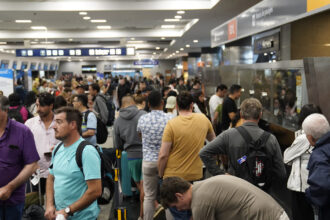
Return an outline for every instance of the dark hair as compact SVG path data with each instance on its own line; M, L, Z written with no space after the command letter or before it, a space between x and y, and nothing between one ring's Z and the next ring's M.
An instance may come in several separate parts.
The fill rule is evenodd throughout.
M78 132L81 134L82 118L82 114L78 111L80 110L75 109L72 107L65 106L60 108L55 111L55 114L66 113L66 120L69 124L70 123L74 121L76 122Z
M67 103L64 97L62 96L57 96L55 99L54 106L54 110L56 110L62 107L68 106L67 105Z
M300 113L298 117L298 124L301 128L303 122L305 119L306 118L310 115L314 113L317 113L322 114L322 111L320 107L314 104L307 104L303 106Z
M176 79L172 78L171 80L170 78L169 84L172 84L177 82Z
M178 93L172 90L168 93L167 97L168 95L168 97L173 96L177 97L178 94L176 94Z
M53 105L53 107L55 103L55 99L54 96L49 93L45 92L44 93L40 93L37 97L39 101L40 106L48 106Z
M0 109L3 111L8 111L9 107L9 101L7 97L5 96L1 96L0 99Z
M162 102L162 97L160 92L159 91L155 91L155 90L151 92L148 97L148 101L151 108L155 108L160 106Z
M195 79L193 83L193 85L201 84L201 82L197 79Z
M230 94L235 94L233 93L237 92L243 88L239 85L235 84L233 84L230 88L230 92L229 90Z
M164 96L165 91L172 89L168 86L165 86L162 90L162 95Z
M98 94L100 92L100 88L98 84L96 83L91 84L90 86L92 89L97 91Z
M165 179L164 179L162 184L160 190L161 203L164 208L169 208L170 204L176 203L177 201L176 193L180 193L182 194L188 191L191 185L188 181L185 180L180 177L169 177Z
M190 108L191 103L193 103L193 99L191 94L189 92L185 91L181 92L177 97L177 104L179 108L179 110L189 110Z
M228 89L226 85L222 84L219 85L219 87L218 85L216 90L218 93L219 90L224 91L222 90L227 90Z
M29 107L36 102L37 96L35 92L34 91L30 91L26 94L25 98L25 102L24 103L26 107Z
M80 94L75 96L79 102L81 102L84 107L88 108L88 99L87 95L83 94Z
M21 103L21 99L19 94L17 93L13 93L8 96L9 104L11 107L14 106L19 106Z

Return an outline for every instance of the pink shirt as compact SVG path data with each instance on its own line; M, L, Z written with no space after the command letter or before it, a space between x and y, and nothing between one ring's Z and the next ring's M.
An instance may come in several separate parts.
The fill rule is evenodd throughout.
M22 115L22 118L24 122L28 119L28 111L27 110L23 105L20 110L20 114ZM9 107L9 109L16 109L20 107L18 106L13 106Z
M31 132L33 133L36 146L40 159L38 163L40 167L40 173L42 178L47 178L47 177L49 173L48 169L51 161L51 157L45 156L44 153L48 153L51 152L51 148L55 146L55 145L60 141L55 138L55 132L53 128L55 123L54 119L53 121L47 130L46 129L44 124L38 115L35 117L30 119L26 121L25 125L30 128Z

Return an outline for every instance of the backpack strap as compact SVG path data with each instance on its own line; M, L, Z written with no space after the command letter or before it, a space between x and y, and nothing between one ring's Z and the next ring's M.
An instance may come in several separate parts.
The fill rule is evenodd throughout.
M260 141L260 146L263 146L263 143L266 143L268 140L270 136L270 133L266 131L263 132L263 133L257 141Z
M83 141L79 144L77 149L76 152L76 162L82 173L83 173L82 155L84 149L87 145L91 145L94 146L87 141L85 140Z
M87 127L88 116L91 111L89 110L87 110L84 115L84 121L86 124Z
M248 144L251 143L253 140L251 136L248 132L243 126L240 126L235 129L241 134L241 135L245 141L247 145Z
M53 159L60 148L63 144L63 142L61 142L55 149L53 155ZM53 163L52 163L49 168L52 169L53 167Z

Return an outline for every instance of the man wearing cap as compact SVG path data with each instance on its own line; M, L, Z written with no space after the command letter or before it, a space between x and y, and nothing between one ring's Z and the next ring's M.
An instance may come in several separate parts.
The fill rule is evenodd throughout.
M167 109L167 114L172 116L174 117L178 115L177 113L176 106L176 98L175 96L171 96L167 98L166 104L165 108Z

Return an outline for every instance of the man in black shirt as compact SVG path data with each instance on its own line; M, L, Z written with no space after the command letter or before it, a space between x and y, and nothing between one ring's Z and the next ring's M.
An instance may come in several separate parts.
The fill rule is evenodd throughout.
M230 87L230 93L224 100L222 107L222 121L221 128L222 126L222 131L226 130L229 128L230 124L235 117L238 109L237 108L235 101L235 100L239 99L241 95L241 91L242 87L239 85L235 84Z

